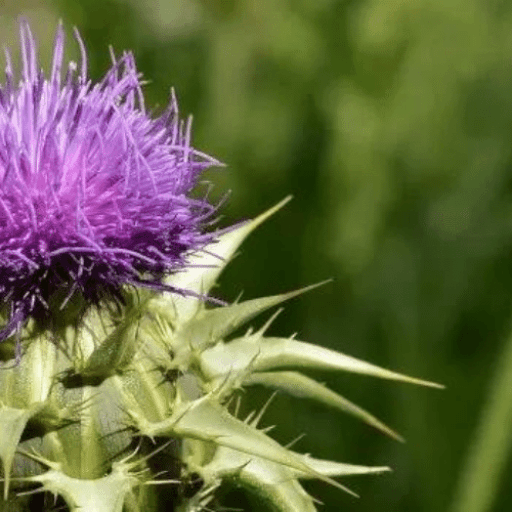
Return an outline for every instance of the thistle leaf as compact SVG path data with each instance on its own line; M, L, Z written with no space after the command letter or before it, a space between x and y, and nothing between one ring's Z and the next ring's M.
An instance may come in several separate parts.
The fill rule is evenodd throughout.
M224 479L231 479L270 504L272 509L278 512L315 512L316 508L313 499L307 494L298 481L297 476L303 474L285 466L251 455L225 447L219 447L210 463L201 469L201 475L205 481L214 481Z
M200 295L208 294L222 272L244 240L261 224L282 208L291 200L293 196L288 196L279 203L254 219L239 224L230 228L219 236L216 242L209 245L202 251L195 253L189 258L186 272L181 272L171 275L165 279L165 283L179 289L190 291ZM158 300L162 306L166 303L175 316L175 321L182 323L187 322L194 317L204 302L199 298L191 296L183 297L165 292Z
M8 495L10 482L10 476L13 460L20 440L29 419L36 414L43 404L34 404L30 409L18 409L11 407L0 407L0 458L2 462L5 477L4 482L4 499L6 500Z
M3 367L0 373L0 403L17 408L29 408L34 404L46 401L50 393L55 374L64 368L65 361L63 357L57 359L57 347L45 333L29 341L26 351L23 355L23 367L16 365L14 360L9 362L10 367Z
M324 385L308 377L297 372L284 371L282 372L262 372L252 373L244 382L245 385L250 385L257 384L279 390L300 398L308 398L324 404L354 416L374 427L393 438L399 441L404 442L402 437L367 411L328 388Z
M226 409L206 396L191 403L184 403L177 407L169 418L160 422L148 422L145 418L133 411L129 411L134 421L136 427L142 434L150 437L159 436L164 436L196 439L227 447L286 466L305 473L311 473L312 477L318 478L347 492L352 493L348 489L330 478L319 474L313 470L299 457L260 431L232 416Z
M343 463L327 460L313 458L308 455L298 455L303 457L307 464L321 474L334 477L335 476L340 477L367 474L376 474L393 471L388 466L365 466ZM310 478L310 475L303 473L298 473L297 478Z
M58 469L51 469L43 474L30 477L25 480L41 483L44 490L63 497L71 512L122 512L125 500L131 489L141 483L121 464L114 464L112 472L102 478L91 480L75 478L70 477Z
M247 360L251 361L253 372L260 372L279 368L294 367L322 370L335 370L355 373L430 387L444 389L443 385L419 379L388 370L330 349L289 338L265 337L258 336L239 338L228 343L218 345L204 352L201 357L203 370L210 378L219 377L232 370L247 366Z
M138 306L130 308L116 328L108 335L92 353L83 367L78 368L78 372L82 377L91 378L106 378L116 373L121 371L128 366L136 352L140 339L139 333L141 321L145 312L144 309L145 303Z
M204 349L222 339L259 314L272 307L325 284L328 280L290 292L249 300L228 306L204 310L197 315L194 320L185 325L176 335L194 346L198 350Z

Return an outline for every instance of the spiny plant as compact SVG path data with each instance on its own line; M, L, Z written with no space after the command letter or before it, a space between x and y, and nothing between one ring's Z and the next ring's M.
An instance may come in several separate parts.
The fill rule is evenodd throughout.
M0 286L2 328L0 336L0 454L4 486L0 511L67 509L73 512L132 512L171 509L181 512L208 510L215 505L215 490L229 480L258 495L275 511L316 511L314 499L301 487L301 479L316 478L353 493L332 477L388 471L388 467L365 467L317 459L280 445L260 425L263 409L242 419L233 398L239 390L255 384L314 400L356 416L393 437L400 437L373 416L298 370L311 368L352 372L436 387L433 383L407 377L336 352L296 340L265 335L276 313L260 328L237 336L238 329L257 315L314 287L278 295L226 304L208 294L244 239L289 199L256 218L222 230L206 230L215 220L217 207L189 196L203 170L220 162L190 147L190 122L180 122L174 93L167 111L154 119L145 112L140 79L132 53L125 52L118 60L112 51L112 67L97 85L88 80L86 52L80 36L74 31L81 51L81 67L71 62L63 79L64 32L61 24L56 33L53 61L49 78L39 69L34 40L27 22L21 22L21 79L17 85L8 52L5 83L0 89Z

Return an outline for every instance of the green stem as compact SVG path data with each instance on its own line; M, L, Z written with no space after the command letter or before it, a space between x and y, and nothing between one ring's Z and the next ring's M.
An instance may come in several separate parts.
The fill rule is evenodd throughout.
M482 415L469 451L467 460L462 472L450 512L482 512L491 510L502 473L506 464L512 441L512 332L505 344L504 350L499 360L491 385L489 396L483 408Z

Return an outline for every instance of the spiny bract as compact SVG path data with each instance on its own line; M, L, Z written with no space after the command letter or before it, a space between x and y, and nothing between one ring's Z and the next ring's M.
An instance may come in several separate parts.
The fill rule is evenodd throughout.
M257 427L263 411L241 420L227 407L230 398L238 389L256 384L311 398L355 415L391 435L398 436L370 414L297 370L301 368L347 371L432 386L437 385L397 374L339 353L290 338L266 337L265 330L272 318L260 329L235 338L232 333L254 316L307 290L303 290L216 307L208 307L200 297L184 297L167 292L127 291L124 311L95 307L75 324L59 332L28 333L22 340L24 354L19 365L12 364L12 345L3 344L5 369L0 372L0 458L4 466L4 498L20 502L20 511L31 504L29 497L16 497L16 493L33 489L62 497L70 511L108 512L164 510L164 506L182 512L209 510L216 488L226 480L234 481L261 496L278 511L316 511L314 501L299 484L300 479L318 478L349 491L331 477L387 471L388 467L363 467L312 458L283 447ZM208 250L217 256L202 253L193 258L194 267L165 279L167 284L202 294L208 292L245 237L286 201L265 214L222 235ZM179 492L188 484L196 493Z

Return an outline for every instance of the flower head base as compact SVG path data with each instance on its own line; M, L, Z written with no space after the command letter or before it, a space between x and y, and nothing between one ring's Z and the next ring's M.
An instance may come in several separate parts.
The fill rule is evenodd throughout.
M51 72L48 78L39 70L34 39L26 22L22 22L20 28L22 64L20 83L15 85L10 56L6 51L6 82L0 89L0 301L10 307L10 319L0 333L0 340L16 332L28 316L40 317L48 314L48 303L58 297L61 308L77 293L88 301L96 302L106 296L118 296L123 284L168 289L161 281L162 276L185 268L189 253L202 249L215 235L203 232L216 210L208 201L187 197L203 170L220 162L190 147L190 119L185 123L179 120L176 100L173 94L166 112L153 120L145 111L141 86L141 76L137 71L132 53L126 52L117 60L112 54L112 66L100 83L93 85L87 76L87 55L82 41L76 29L75 34L81 53L81 65L70 62L63 80L61 75L64 47L64 32L61 24L56 34Z

